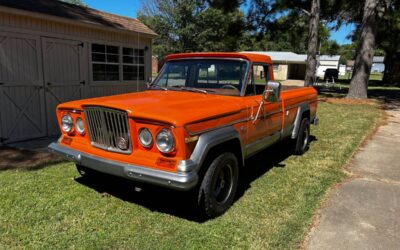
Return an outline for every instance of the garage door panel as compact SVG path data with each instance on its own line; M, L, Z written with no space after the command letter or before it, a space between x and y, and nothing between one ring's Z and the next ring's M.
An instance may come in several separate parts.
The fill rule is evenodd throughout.
M37 82L41 81L40 70L40 66L38 45L38 40L34 38L15 37L3 35L2 37L0 34L0 78L2 81L11 82L22 84L25 82Z
M57 119L56 114L56 108L58 104L68 101L77 100L81 99L81 88L74 86L55 86L57 87L48 88L46 91L46 101L48 120L47 118L48 124L48 130L51 135L55 135L59 134L59 128Z
M21 86L17 87L13 86L3 86L1 90L2 102L1 101L2 107L6 107L5 112L1 112L2 130L2 137L5 138L5 143L10 142L46 136L46 131L45 116L43 111L43 101L44 97L42 88L37 86Z
M40 37L18 33L4 32L0 32L0 103L1 107L0 118L1 127L0 136L5 143L6 143L46 136L46 130L44 101L44 95L41 59Z
M60 133L56 115L56 108L58 104L82 98L83 76L82 70L83 54L83 49L80 41L68 40L52 38L42 38L42 42L44 66L44 74L46 103L47 119L48 135L51 136L57 135Z
M46 80L50 82L54 82L60 85L65 85L76 84L80 82L81 77L80 73L81 61L80 54L78 46L76 42L72 44L68 43L64 44L60 42L54 41L46 41L46 46L47 48L45 58L48 60L48 64L46 68ZM64 67L60 67L61 64ZM51 46L48 45L51 44Z

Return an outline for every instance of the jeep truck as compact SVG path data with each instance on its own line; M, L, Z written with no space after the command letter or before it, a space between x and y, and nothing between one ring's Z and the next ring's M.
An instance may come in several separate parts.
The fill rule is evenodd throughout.
M283 86L274 80L272 63L269 56L247 53L187 53L170 55L165 58L165 64L156 78L148 87L147 91L63 103L57 107L57 115L62 135L58 141L49 145L50 151L61 155L76 164L77 169L83 177L99 172L141 182L194 193L198 208L206 217L216 217L225 212L233 203L241 170L252 171L250 166L245 166L247 158L284 139L288 150L300 155L308 150L310 139L310 124L317 124L317 91L312 87Z

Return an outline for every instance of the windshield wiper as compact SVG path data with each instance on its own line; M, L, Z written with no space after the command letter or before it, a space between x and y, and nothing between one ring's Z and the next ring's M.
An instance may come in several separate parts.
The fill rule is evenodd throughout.
M150 84L149 87L149 89L162 89L162 90L166 91L169 89L167 87L163 87L155 84Z
M160 86L156 84L151 84L150 86L149 84L149 89L160 89L165 91L172 90L180 90L194 92L206 94L212 92L210 93L214 93L216 92L212 90L208 90L196 88L177 85L173 86L166 87Z

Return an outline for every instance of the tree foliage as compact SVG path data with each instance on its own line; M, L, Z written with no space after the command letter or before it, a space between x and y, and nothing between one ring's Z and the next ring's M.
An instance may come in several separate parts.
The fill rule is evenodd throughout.
M143 1L143 7L138 16L139 20L154 30L158 35L154 43L154 54L163 58L165 54L180 52L207 51L235 51L239 49L240 42L245 26L245 18L244 14L239 8L241 1L217 0L152 0L148 1Z
M143 8L140 12L138 18L159 34L154 43L154 54L163 57L168 53L202 51L230 51L245 50L278 51L291 51L297 53L308 53L310 42L310 34L311 7L314 0L169 0L143 0ZM312 54L320 53L329 55L340 54L343 65L348 60L355 60L360 53L373 53L377 55L386 54L385 61L386 66L385 77L392 75L390 64L394 62L389 55L396 54L400 49L400 0L320 0L319 16L321 20L318 30L314 34L318 34L318 38L312 41ZM365 5L367 1L377 4L375 24L368 28L378 27L374 37L377 46L370 46L369 50L360 50L365 34L363 30L365 19ZM335 41L329 40L330 30L339 28L343 24L355 24L357 28L352 37L353 44L339 46ZM355 72L360 72L357 67L370 64L364 61L356 63ZM245 15L240 8L244 3L249 5L248 11ZM332 28L332 22L337 25ZM361 71L366 72L367 67Z

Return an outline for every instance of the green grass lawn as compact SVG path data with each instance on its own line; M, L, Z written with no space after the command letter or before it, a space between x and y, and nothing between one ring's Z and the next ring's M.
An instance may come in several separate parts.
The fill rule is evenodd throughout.
M369 80L376 81L381 81L383 78L383 74L381 73L372 72L370 75ZM339 80L350 80L352 76L352 73L346 72L348 73L344 73L346 74L342 76L339 76Z
M192 249L253 248L257 249L274 248L299 248L309 228L314 214L319 207L328 188L347 177L342 170L362 140L375 125L382 113L376 106L321 103L318 112L320 119L320 125L312 128L312 133L315 137L308 152L302 157L288 155L287 144L283 143L263 152L248 160L247 169L243 172L238 198L231 209L221 217L203 222L195 221L190 206L186 205L188 197L183 194L161 189L145 189L140 193L134 192L133 186L125 182L118 183L108 179L98 182L90 182L80 178L73 164L69 163L60 164L36 171L8 171L0 172L0 249L23 248L31 249L36 248L55 249L66 248L91 249L99 248L106 249Z

